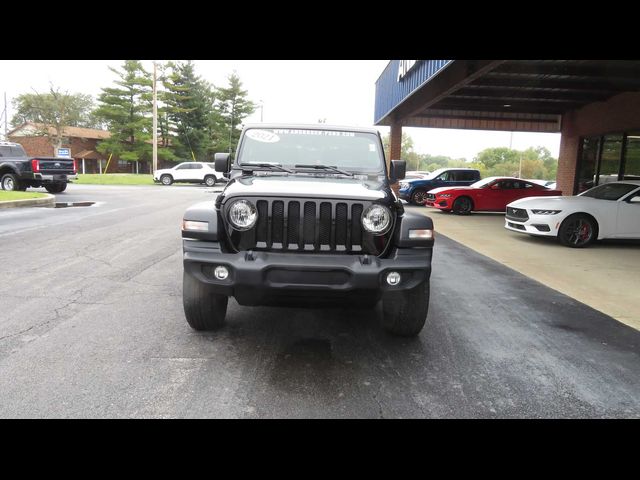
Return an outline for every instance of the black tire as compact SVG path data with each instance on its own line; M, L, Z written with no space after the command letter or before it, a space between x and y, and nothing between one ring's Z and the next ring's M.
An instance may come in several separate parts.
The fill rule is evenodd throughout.
M215 176L211 175L209 175L205 177L204 180L205 185L209 187L213 187L216 183L217 180Z
M228 300L228 296L213 293L211 285L201 282L184 272L183 275L183 305L187 323L195 330L200 331L215 330L224 326Z
M44 188L50 193L60 193L65 191L67 187L67 183L65 182L56 182L56 183L44 185Z
M163 185L168 186L172 184L173 183L173 179L171 175L168 175L166 174L161 176L160 180Z
M596 221L591 217L585 214L573 214L566 218L562 223L558 232L558 238L561 244L573 248L584 248L591 244L597 239L598 233L598 226Z
M458 198L454 201L452 210L455 214L462 215L466 215L470 213L473 209L474 205L472 199L466 196L463 196Z
M4 174L0 180L0 184L3 190L8 191L24 191L26 188L20 181L16 175L12 173Z
M423 189L416 189L411 196L411 203L415 204L416 205L424 206L426 202L426 197L427 191Z
M388 292L383 295L383 315L381 323L384 330L394 335L403 336L415 336L419 334L424 327L429 308L430 288L429 280L408 291L402 291Z

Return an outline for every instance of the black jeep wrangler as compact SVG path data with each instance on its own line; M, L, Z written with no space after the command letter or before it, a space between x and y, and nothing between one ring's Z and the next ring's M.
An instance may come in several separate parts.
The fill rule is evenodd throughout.
M228 299L231 295L242 305L374 307L382 299L382 326L392 334L417 335L424 326L428 311L433 240L433 222L420 211L406 211L389 185L405 177L405 161L393 160L388 173L379 131L369 128L334 127L325 125L285 125L259 124L245 126L241 134L234 166L227 153L215 155L215 168L231 179L215 200L192 205L185 213L182 228L184 260L183 302L187 323L196 330L216 329L224 324Z

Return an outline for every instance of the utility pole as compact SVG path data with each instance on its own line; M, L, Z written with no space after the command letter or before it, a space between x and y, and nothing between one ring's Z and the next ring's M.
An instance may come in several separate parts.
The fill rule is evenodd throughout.
M7 101L6 92L4 92L4 108L2 117L4 118L4 140L6 141L8 140L7 136L8 132L8 120L7 105Z
M522 156L520 156L519 163L519 169L518 178L522 178Z
M152 174L154 174L157 169L157 65L155 61L153 63L153 129L153 169Z
M232 134L233 130L234 114L234 106L232 102L231 107L231 123L229 137L229 152L230 156L232 152Z

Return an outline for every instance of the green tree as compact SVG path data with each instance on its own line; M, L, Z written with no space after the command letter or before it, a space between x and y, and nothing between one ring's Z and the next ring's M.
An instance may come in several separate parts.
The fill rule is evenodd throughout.
M413 140L408 133L404 132L403 131L401 139L401 150L400 159L407 161L407 170L410 171L419 170L418 167L421 161L421 157L418 153L414 151L414 145ZM385 154L385 159L390 160L391 159L390 152L390 133L383 137L383 146Z
M496 167L499 165L507 165L518 161L518 152L519 151L504 147L493 147L480 151L473 161L484 165L488 169Z
M93 99L90 95L75 93L61 92L59 88L51 85L49 93L41 94L37 92L33 93L21 94L12 102L16 112L12 119L12 125L18 126L26 122L31 122L36 124L37 129L36 133L47 137L54 148L61 148L65 137L64 133L65 127L81 127L94 128L100 125L97 119L92 115Z
M483 176L513 176L523 178L545 179L550 180L556 178L557 168L557 159L551 156L549 150L544 147L533 147L520 151L502 147L496 148L488 148L478 153L474 160L475 164L480 166Z
M163 82L165 89L163 100L166 105L167 118L170 120L174 135L173 142L174 152L178 158L187 158L197 160L205 160L211 145L211 138L209 128L209 121L213 107L212 94L210 85L197 76L192 61L184 63L178 63L170 62L169 66L171 73L166 76Z
M140 61L128 60L118 69L110 67L111 71L117 75L116 87L103 88L99 98L99 105L95 112L96 116L105 122L110 133L111 137L100 142L96 149L102 153L116 155L119 159L130 161L150 160L152 155L152 121L151 117L152 103L152 81L151 76L143 67ZM161 159L164 153L159 149L157 154Z
M228 78L228 87L224 88L217 88L213 94L218 108L218 114L209 115L214 139L218 151L233 151L239 139L240 131L238 127L242 124L242 120L255 111L256 105L248 99L248 92L242 89L242 83L235 70Z

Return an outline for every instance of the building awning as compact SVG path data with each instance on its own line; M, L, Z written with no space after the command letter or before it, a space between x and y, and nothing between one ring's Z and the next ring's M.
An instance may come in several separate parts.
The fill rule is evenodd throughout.
M74 155L74 158L97 160L98 160L102 159L102 155L92 150L84 150Z
M603 102L620 93L640 91L640 61L616 60L423 60L406 64L398 60L392 60L376 83L376 108L374 121L377 126L398 123L405 126L560 132L560 119L563 114L596 102Z

